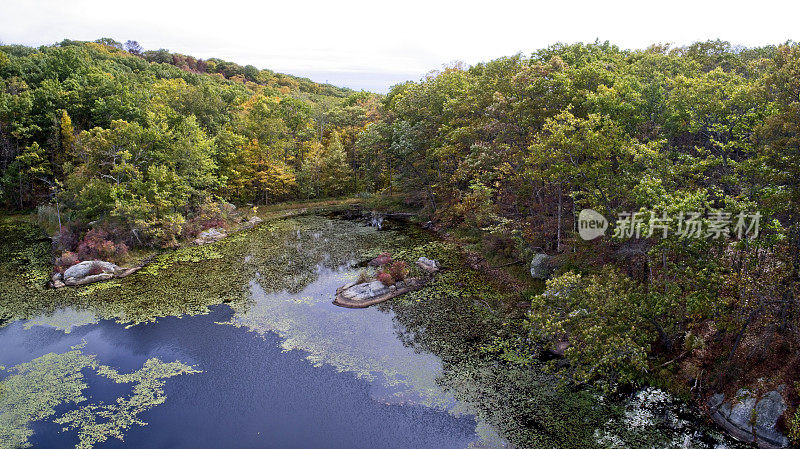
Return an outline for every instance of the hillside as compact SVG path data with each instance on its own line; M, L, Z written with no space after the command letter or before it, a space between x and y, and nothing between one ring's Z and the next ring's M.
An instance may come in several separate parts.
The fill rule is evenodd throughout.
M351 145L377 108L377 97L251 67L214 59L205 61L165 51L141 51L137 46L123 51L122 45L103 38L96 42L65 41L36 49L20 46L0 46L0 200L6 209L17 210L52 205L63 222L114 221L121 232L136 230L135 238L147 244L167 245L180 233L184 220L202 207L222 199L239 203L269 203L285 199L338 195L353 190L341 174L351 170L342 144Z

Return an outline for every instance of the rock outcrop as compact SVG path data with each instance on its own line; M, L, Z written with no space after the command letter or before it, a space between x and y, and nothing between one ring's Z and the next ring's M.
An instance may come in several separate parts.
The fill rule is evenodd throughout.
M414 278L409 278L401 281L397 281L394 285L388 286L379 281L374 281L360 284L354 283L347 284L337 289L336 297L333 302L336 305L351 308L362 308L383 302L410 291L415 290L421 287L426 283L426 279Z
M535 279L544 280L549 279L552 272L551 261L551 256L543 253L539 253L534 256L531 261L530 268L530 272L531 276Z
M95 282L104 281L113 278L115 274L123 270L118 266L109 262L97 260L91 260L78 263L66 269L63 274L63 284L71 286L83 285ZM54 287L57 285L54 279Z
M342 291L342 296L345 298L357 301L365 301L375 297L381 296L396 289L396 285L386 286L381 281L373 281L368 283L356 284Z
M429 259L425 257L420 257L416 262L416 264L420 269L429 274L432 274L439 271L440 267L437 261L433 259Z
M734 437L742 441L756 444L761 449L775 449L788 447L789 441L777 428L777 422L787 408L781 395L778 391L771 391L759 398L753 393L741 388L731 400L726 401L724 393L713 394L708 403L712 419Z
M223 228L210 228L199 233L197 238L194 241L195 244L200 245L212 243L227 237L227 234Z
M248 220L241 220L243 221L239 229L250 229L263 222L263 221L264 220L257 216L253 216Z
M51 279L51 286L54 288L60 288L65 286L64 282L63 281L63 274L61 273L54 273Z

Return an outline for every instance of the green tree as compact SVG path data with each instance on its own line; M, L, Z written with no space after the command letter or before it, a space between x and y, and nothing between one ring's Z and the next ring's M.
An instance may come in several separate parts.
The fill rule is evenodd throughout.
M338 133L334 131L331 135L329 142L320 158L320 175L322 188L326 196L335 196L345 194L350 184L350 172L348 167L346 154Z

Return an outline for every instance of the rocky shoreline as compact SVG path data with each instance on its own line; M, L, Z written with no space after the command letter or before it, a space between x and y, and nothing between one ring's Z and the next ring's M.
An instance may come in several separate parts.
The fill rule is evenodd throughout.
M131 267L121 267L111 262L100 260L94 260L82 261L67 268L63 273L57 272L53 274L49 283L49 288L61 288L67 286L79 286L116 279L124 278L138 271L151 262L154 256L150 256ZM238 226L230 230L218 227L205 230L199 233L197 237L191 243L195 245L203 245L213 243L223 239L236 232L251 229L264 221L258 216L254 216L243 222Z

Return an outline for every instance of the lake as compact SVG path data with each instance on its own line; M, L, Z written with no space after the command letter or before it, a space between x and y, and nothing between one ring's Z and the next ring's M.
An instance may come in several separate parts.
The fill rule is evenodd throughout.
M390 224L383 230L329 216L310 215L272 221L209 246L185 248L163 254L145 269L125 279L74 289L47 290L16 285L4 311L12 316L0 330L0 447L91 448L90 447L383 448L613 447L734 447L673 399L651 392L613 401L599 393L567 386L537 367L521 367L501 361L488 349L507 320L500 305L515 293L505 292L460 262L458 249L414 228ZM411 262L421 255L439 259L447 268L427 287L368 309L347 309L331 304L337 287L357 279L364 261L384 251Z

